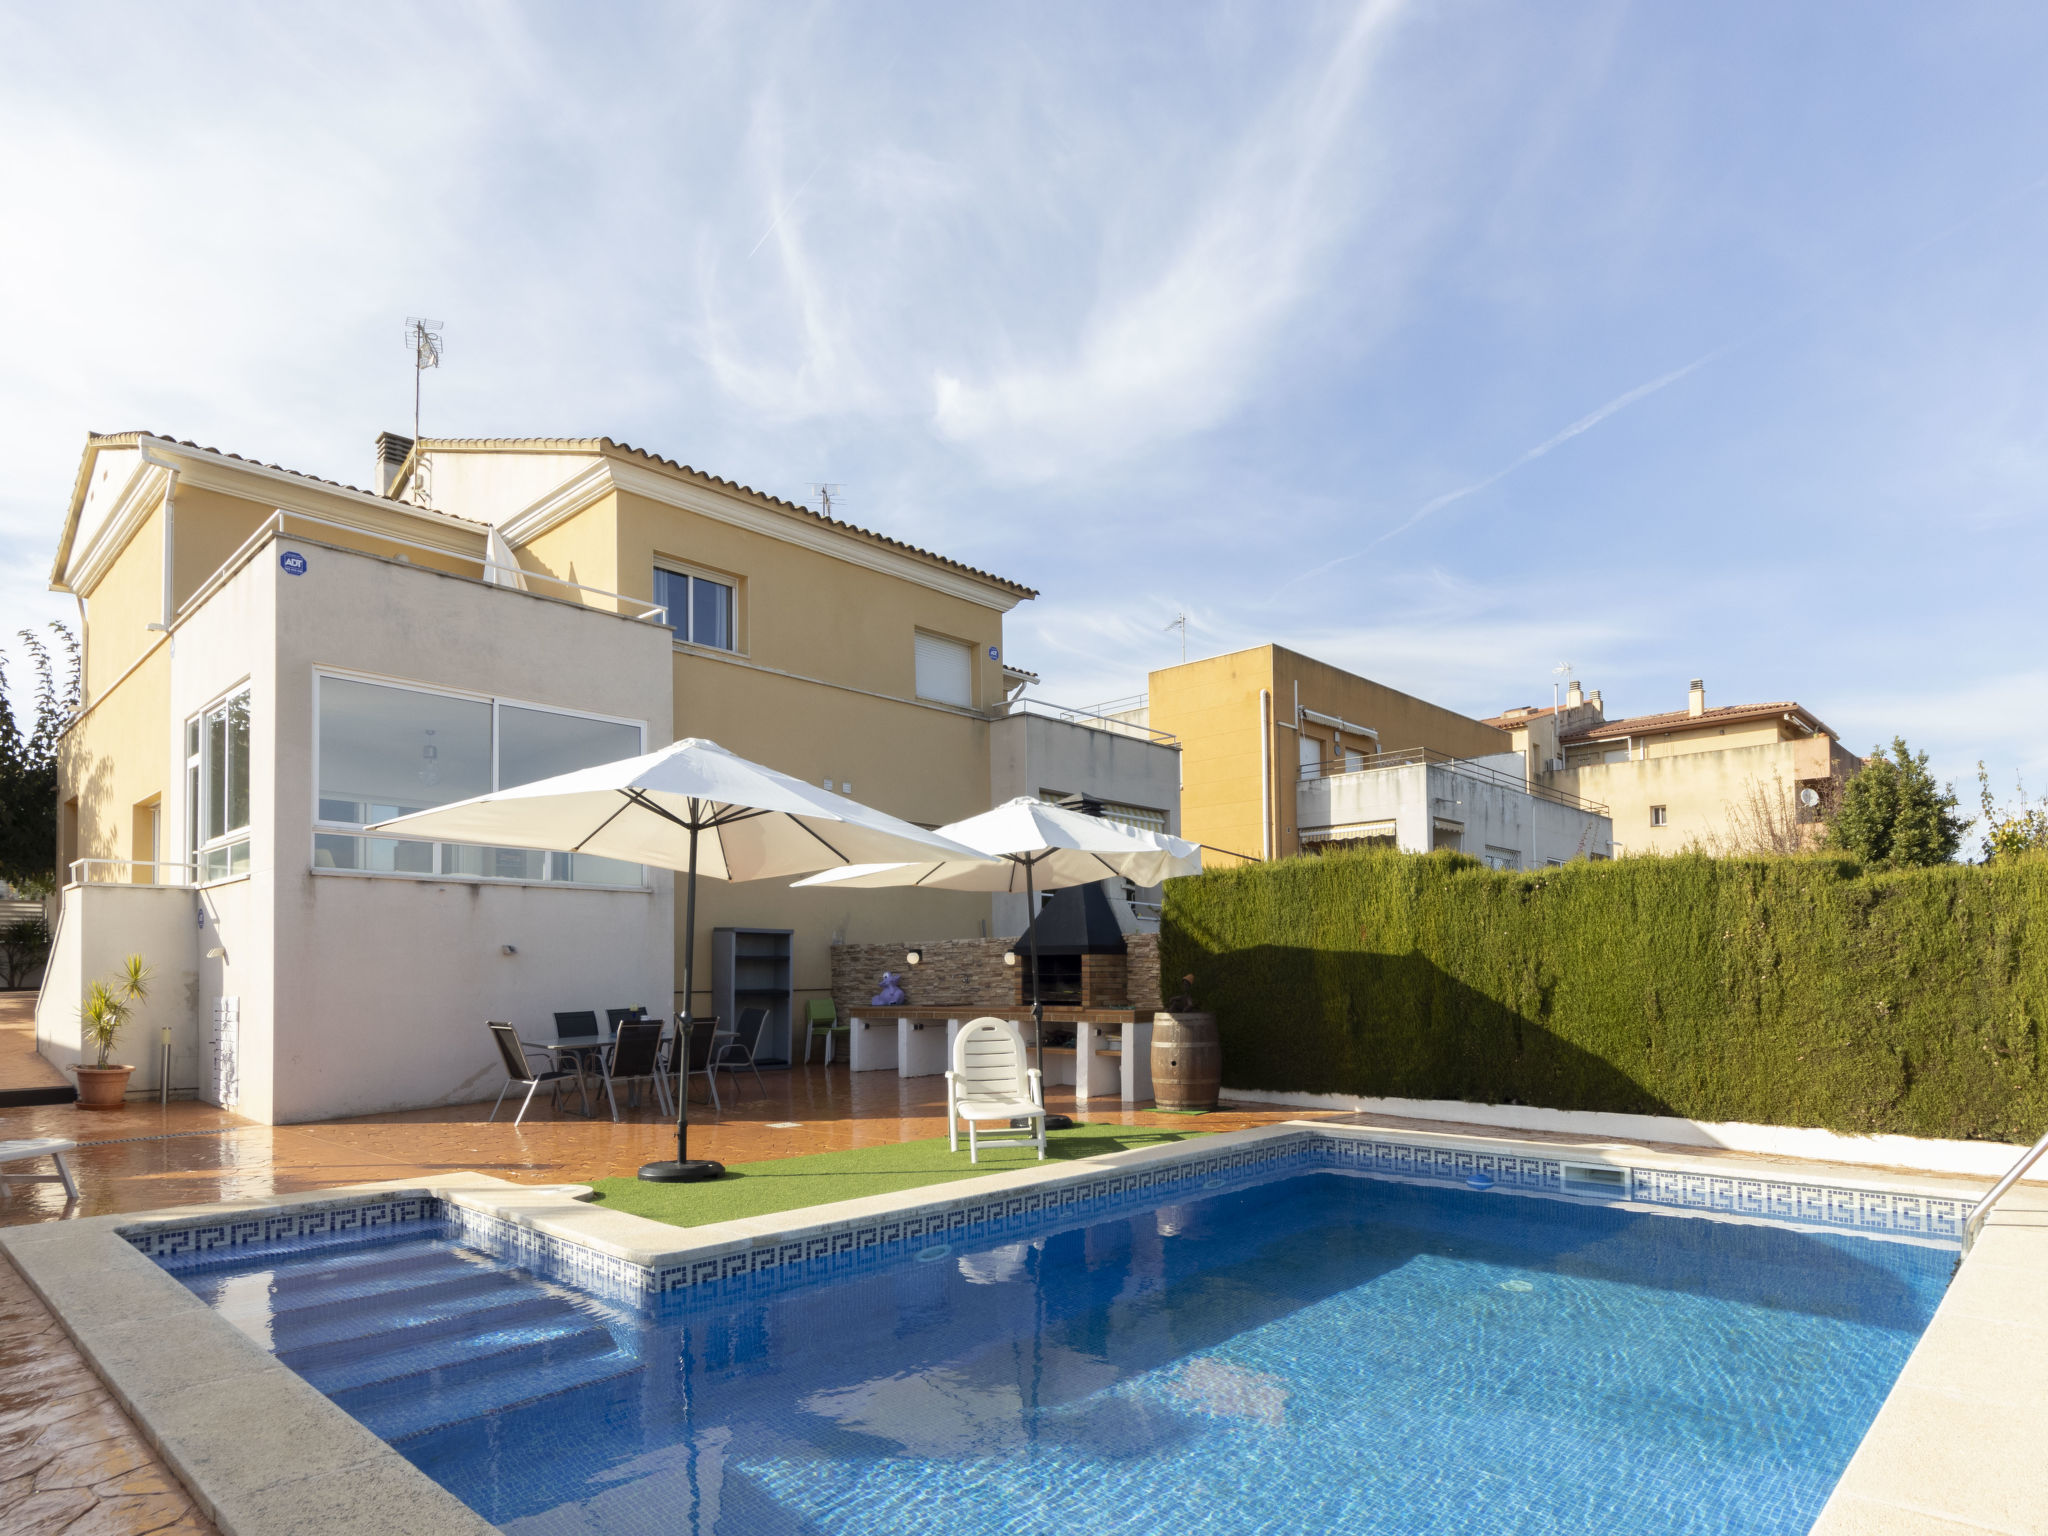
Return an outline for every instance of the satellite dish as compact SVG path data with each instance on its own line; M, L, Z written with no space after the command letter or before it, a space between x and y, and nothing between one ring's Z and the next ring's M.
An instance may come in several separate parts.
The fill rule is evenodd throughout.
M1801 804L1810 810L1820 804L1821 797L1818 791L1811 787L1807 787L1800 790L1798 798Z

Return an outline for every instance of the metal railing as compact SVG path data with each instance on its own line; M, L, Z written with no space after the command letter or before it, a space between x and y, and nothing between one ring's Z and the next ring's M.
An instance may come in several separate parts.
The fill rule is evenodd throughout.
M183 886L196 884L197 865L189 862L131 860L114 858L88 857L71 861L67 867L67 884L127 884ZM154 873L147 881L134 880L130 875L110 873L114 871L132 872L137 869L147 869L152 871L173 870L180 872L182 878L165 880ZM109 871L104 876L95 871Z
M1299 781L1306 782L1354 773L1366 773L1421 765L1442 767L1479 782L1515 790L1566 808L1607 816L1607 806L1468 759L1458 758L1435 749L1412 748L1326 760L1300 766Z
M1179 746L1178 738L1173 734L1103 713L1094 708L1063 706L1026 696L1011 701L1000 707L1004 716L1035 715L1167 746Z
M1964 1222L1960 1260L1967 1257L1995 1205L2048 1151L2048 1134L2044 1134L1970 1211Z

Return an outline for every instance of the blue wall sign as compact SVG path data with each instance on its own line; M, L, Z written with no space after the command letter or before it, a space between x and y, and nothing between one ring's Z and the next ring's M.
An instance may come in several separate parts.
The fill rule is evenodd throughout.
M990 646L988 652L989 660L994 661L999 659L1000 652L998 647Z
M295 576L304 575L308 568L308 563L304 555L296 551L285 551L280 556L280 565L287 574Z

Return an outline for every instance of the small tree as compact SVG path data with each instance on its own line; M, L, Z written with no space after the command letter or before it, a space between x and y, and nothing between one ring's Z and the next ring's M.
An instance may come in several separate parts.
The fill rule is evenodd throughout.
M48 645L32 630L19 632L36 674L36 719L26 732L16 720L7 693L4 659L0 659L0 878L34 892L54 885L57 836L58 740L74 715L80 698L79 651L75 637L64 625L50 625L68 659L67 673L61 682Z
M1994 800L1985 763L1980 759L1978 770L1983 828L1983 858L1986 863L2007 862L2030 852L2048 849L2048 799L2029 803L2023 783L2016 777L2016 803L2009 807L1998 806Z
M0 927L0 968L5 974L7 988L21 988L28 973L47 956L51 936L48 922L39 914L18 918Z
M109 1067L109 1055L137 1005L147 999L152 971L140 955L129 955L113 980L95 980L90 983L79 1010L85 1041L96 1050L96 1067Z
M1927 769L1927 753L1912 754L1903 737L1895 737L1890 758L1881 747L1874 748L1863 768L1846 783L1826 838L1826 846L1843 851L1871 868L1930 866L1953 861L1968 822L1956 813L1958 801L1951 785L1938 787Z
M1801 823L1792 787L1779 780L1766 781L1752 778L1743 797L1726 803L1727 818L1725 830L1701 841L1701 851L1724 857L1752 855L1790 855L1804 850L1806 827Z

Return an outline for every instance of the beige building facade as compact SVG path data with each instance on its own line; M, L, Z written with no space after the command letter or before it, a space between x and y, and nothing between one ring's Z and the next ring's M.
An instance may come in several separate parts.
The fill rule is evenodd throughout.
M1562 703L1550 708L1520 707L1493 717L1489 723L1510 733L1532 781L1609 807L1617 853L1672 853L1695 849L1712 853L1787 852L1815 844L1847 778L1862 765L1823 721L1793 700L1710 707L1702 679L1689 683L1686 709L1608 720L1601 695L1572 681Z
M1525 868L1605 854L1610 842L1598 810L1561 791L1533 788L1515 757L1512 733L1275 644L1153 671L1144 703L1124 716L1176 737L1182 750L1181 834L1225 854L1251 860L1284 858L1334 844L1375 843L1416 852L1449 847L1504 868Z
M369 489L339 484L151 433L90 437L58 542L51 584L79 600L85 699L61 746L59 927L37 1029L51 1060L77 1060L76 1000L133 938L165 979L123 1046L139 1092L158 1088L158 1028L173 1029L170 1082L274 1122L489 1096L497 1084L485 1018L546 1032L554 1010L641 1005L669 1015L681 1005L675 883L670 874L563 854L396 842L362 830L392 815L697 736L929 827L987 810L1019 759L1046 755L1025 733L1075 727L1010 719L1003 619L1030 588L608 439L378 441ZM809 890L712 882L700 888L698 955L719 925L793 929L796 998L829 995L834 943L979 937L992 931L989 898L963 893ZM1149 732L1145 754L1118 738L1060 770L1091 781L1045 787L1154 805L1177 792L1177 753ZM711 977L703 966L694 1006L709 1008Z

